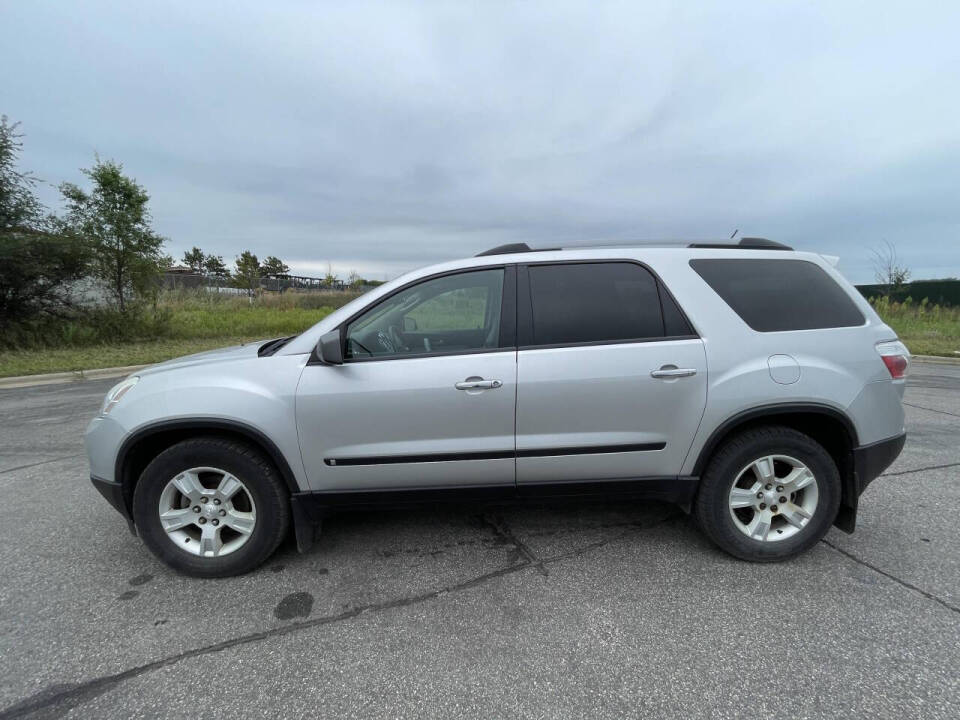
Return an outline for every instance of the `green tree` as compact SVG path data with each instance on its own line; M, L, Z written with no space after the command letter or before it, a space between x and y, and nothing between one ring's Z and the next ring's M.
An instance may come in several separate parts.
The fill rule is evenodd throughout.
M261 266L261 272L264 277L278 278L287 276L289 273L289 267L285 264L276 256L267 256Z
M206 256L203 265L203 269L205 273L211 276L219 278L228 278L230 274L222 256L216 256L211 254Z
M31 227L39 230L45 223L43 207L34 195L34 190L37 180L31 173L18 170L18 159L23 146L21 139L23 135L18 132L20 123L10 123L6 115L1 115L0 120L0 229Z
M233 275L233 279L235 287L246 289L251 292L260 287L261 267L260 263L256 255L245 249L235 261L235 271Z
M365 280L360 276L356 270L351 270L350 274L348 278L347 283L351 289L357 290L365 284Z
M34 189L37 179L30 173L19 170L18 163L22 145L17 123L10 123L6 116L0 116L0 335L6 343L15 340L18 330L40 316L62 315L74 306L69 287L85 275L88 259L87 247L80 239L55 233L42 205L35 196Z
M130 300L144 296L157 288L164 239L152 230L148 205L149 197L145 189L133 179L124 175L122 165L113 161L103 161L97 158L93 168L81 170L93 186L88 193L73 183L61 183L60 188L68 211L63 225L71 234L88 239L93 255L92 271L94 275L106 284L122 312L126 310Z
M183 262L195 273L200 273L203 271L206 258L202 250L195 246L190 251L186 251L183 256Z

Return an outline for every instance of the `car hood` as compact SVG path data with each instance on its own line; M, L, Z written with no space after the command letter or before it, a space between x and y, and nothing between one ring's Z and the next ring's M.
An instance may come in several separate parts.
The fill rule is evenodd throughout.
M150 366L132 374L144 376L186 367L219 363L254 358L257 354L259 349L266 341L261 340L238 345L189 355L173 359Z

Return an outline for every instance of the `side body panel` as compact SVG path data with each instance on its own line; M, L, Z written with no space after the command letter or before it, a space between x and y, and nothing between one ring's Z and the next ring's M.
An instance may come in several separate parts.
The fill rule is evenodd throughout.
M518 354L517 436L517 484L679 475L706 404L707 371L702 340L680 340L521 350ZM658 380L649 373L666 365L695 370L696 375ZM617 452L618 446L638 446L636 450ZM570 454L551 454L552 449L575 451ZM603 452L589 453L590 447L602 448Z
M304 463L312 490L368 490L451 485L514 484L514 415L516 384L516 353L513 349L498 352L349 363L338 366L312 365L305 367L298 390L297 419ZM455 384L472 377L501 381L501 387L479 390L457 390Z

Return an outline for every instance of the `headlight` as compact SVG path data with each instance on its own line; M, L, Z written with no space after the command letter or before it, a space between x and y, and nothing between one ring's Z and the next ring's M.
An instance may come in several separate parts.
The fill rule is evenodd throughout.
M139 376L134 376L126 379L109 390L103 402L101 410L101 415L107 415L111 410L122 398L139 380Z

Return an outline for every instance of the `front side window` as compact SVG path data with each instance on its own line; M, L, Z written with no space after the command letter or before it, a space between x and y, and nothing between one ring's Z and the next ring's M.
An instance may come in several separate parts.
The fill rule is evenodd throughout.
M528 268L532 322L532 345L554 345L596 342L610 342L657 338L665 336L663 318L656 280L650 272L637 264L622 262L533 265Z
M425 354L479 352L499 348L501 308L505 270L497 268L456 274L432 279L409 287L389 297L348 324L346 331L345 357L355 359L420 355Z

